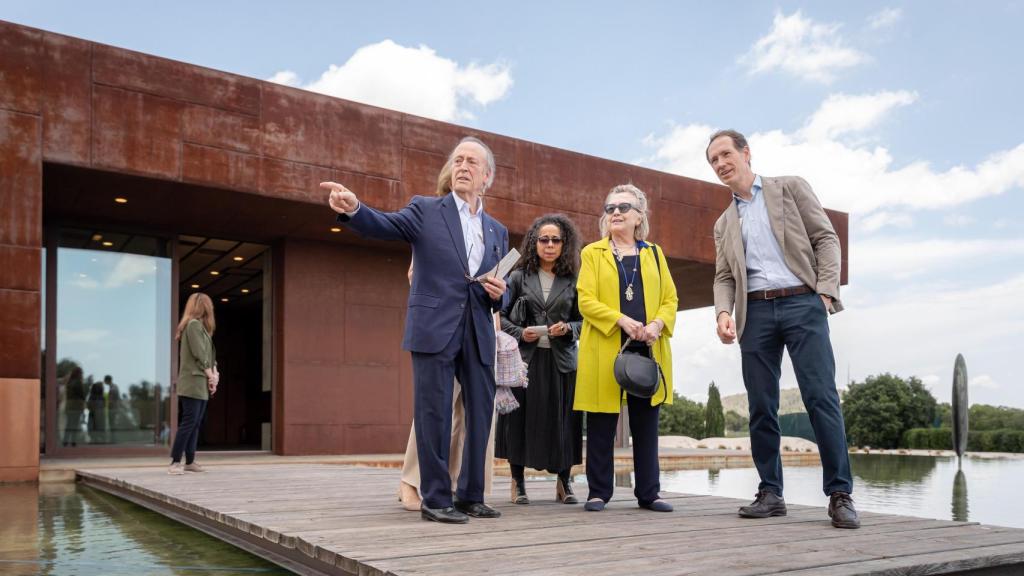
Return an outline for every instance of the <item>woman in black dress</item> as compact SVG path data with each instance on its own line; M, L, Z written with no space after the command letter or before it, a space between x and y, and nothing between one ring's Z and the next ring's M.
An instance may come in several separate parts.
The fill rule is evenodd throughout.
M523 255L508 281L509 304L502 312L502 329L518 339L522 358L528 365L529 387L511 389L521 407L509 414L500 416L497 423L495 455L509 460L513 478L511 500L515 504L529 504L523 474L527 467L558 474L556 493L557 500L567 504L578 503L571 486L571 467L582 462L582 428L581 413L572 410L576 375L576 345L582 321L577 304L576 283L579 266L579 237L573 222L563 214L548 214L535 220L524 239L521 251Z

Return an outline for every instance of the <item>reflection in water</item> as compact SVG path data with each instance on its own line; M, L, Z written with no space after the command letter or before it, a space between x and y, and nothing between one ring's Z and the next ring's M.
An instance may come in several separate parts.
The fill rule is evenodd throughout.
M929 457L902 455L886 455L880 459L879 455L861 454L850 454L851 467L859 480L865 482L880 486L888 486L907 483L920 483L926 481L936 468L936 459Z
M952 499L952 520L965 522L969 521L969 513L968 498L966 476L961 468L958 468L953 482Z
M0 504L10 522L0 522L0 573L7 575L123 575L234 574L291 574L285 570L165 517L104 493L71 484L45 484L0 488Z
M707 472L708 472L708 486L712 489L717 488L718 483L720 474L720 470L716 468L709 468Z
M1007 488L1024 484L1024 457L988 458L964 457L961 471L955 457L866 454L851 454L854 489L853 494L858 510L946 520L967 520L986 524L1024 528L1024 516L1019 505L1006 501ZM723 467L716 474L706 470L662 470L661 485L663 491L693 494L707 494L746 500L756 491L759 479L755 468L733 468ZM820 466L786 466L784 470L785 498L788 503L825 507L829 501L822 489L822 470ZM972 484L969 496L966 486L968 475Z

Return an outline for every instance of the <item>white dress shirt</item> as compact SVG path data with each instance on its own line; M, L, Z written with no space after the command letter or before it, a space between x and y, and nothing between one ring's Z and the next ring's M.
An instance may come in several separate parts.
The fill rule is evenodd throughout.
M482 198L478 198L476 215L471 214L469 204L455 192L450 192L454 198L460 219L468 262L469 274L476 276L483 260L485 246L482 229L482 215L483 211Z

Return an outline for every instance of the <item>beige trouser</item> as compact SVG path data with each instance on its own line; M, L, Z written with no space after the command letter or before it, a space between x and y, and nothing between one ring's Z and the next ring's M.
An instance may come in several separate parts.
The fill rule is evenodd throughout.
M465 429L465 417L464 408L461 396L461 387L458 380L454 380L453 407L449 462L448 466L453 494L457 487L457 482L461 467ZM412 425L402 470L401 481L419 490L420 478L415 430ZM494 441L496 417L492 412L492 424L487 445L484 476L485 483L484 492L489 495L491 491L493 472L494 450Z

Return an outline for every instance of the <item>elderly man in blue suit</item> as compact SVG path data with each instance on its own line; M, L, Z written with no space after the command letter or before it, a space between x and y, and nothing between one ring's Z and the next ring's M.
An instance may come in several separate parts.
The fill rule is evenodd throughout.
M416 196L398 212L382 212L360 203L356 194L336 182L321 182L320 187L330 191L329 203L341 223L365 237L386 240L404 240L412 245L415 272L410 291L403 348L412 352L414 380L414 419L421 478L423 519L451 523L467 523L468 517L495 518L501 514L484 503L484 462L493 411L494 393L495 334L492 313L502 308L506 286L503 278L489 277L481 283L472 279L495 267L508 250L508 233L506 228L483 210L483 195L494 179L495 169L494 155L482 141L466 136L449 155L452 193L439 197ZM466 438L457 490L453 501L448 468L453 381L456 376L461 384L466 418Z

